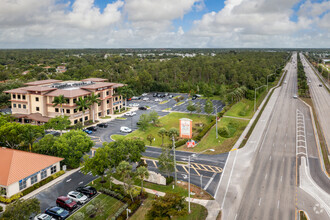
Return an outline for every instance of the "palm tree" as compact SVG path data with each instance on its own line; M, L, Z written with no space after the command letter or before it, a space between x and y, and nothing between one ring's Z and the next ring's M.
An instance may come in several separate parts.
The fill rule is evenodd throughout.
M162 139L162 145L160 146L163 146L164 135L165 137L167 134L167 130L165 128L161 128L158 132L158 137L159 135Z
M123 97L125 100L125 112L127 109L127 99L133 96L134 95L133 90L126 86L121 90L121 93Z
M32 126L34 125L30 125L25 128L23 133L20 135L23 140L22 144L23 142L24 146L25 144L29 146L29 150L31 153L32 149L32 146L35 141L40 137L42 136L42 134L36 127L36 129Z
M141 180L141 195L143 192L143 183L144 179L149 177L149 173L147 168L145 166L141 166L136 169L136 174L137 178Z
M89 100L87 98L85 99L81 97L80 96L77 102L76 100L77 107L78 105L77 109L81 111L82 111L83 114L82 119L82 123L84 127L85 113L86 109L89 108L90 104Z
M97 94L96 96L93 91L93 93L88 97L88 99L90 106L92 106L93 122L94 124L95 122L95 104L99 104L100 102L100 100Z
M62 105L66 103L66 97L65 99L64 95L60 95L60 96L55 97L52 103L53 103L53 107L55 107L59 105L60 107L60 111L63 116L63 112Z

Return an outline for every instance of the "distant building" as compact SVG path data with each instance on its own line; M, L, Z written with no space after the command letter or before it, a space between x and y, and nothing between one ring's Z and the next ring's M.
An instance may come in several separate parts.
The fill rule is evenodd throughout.
M57 66L56 71L56 72L61 73L63 73L67 71L66 67L64 66Z
M0 188L5 190L4 196L8 198L39 182L47 177L56 173L60 170L60 162L63 158L56 157L23 151L0 147Z
M72 125L80 121L82 122L82 118L84 117L85 121L92 119L92 111L86 110L84 114L77 109L76 101L81 97L86 98L94 92L94 94L99 96L100 102L99 104L94 104L94 109L95 119L112 114L118 109L123 107L123 97L115 93L117 89L125 84L105 82L107 79L93 78L89 78L78 81L64 81L51 79L25 83L27 86L6 91L4 92L11 94L11 104L13 116L17 118L17 121L23 123L42 124L46 122L51 118L61 115L60 106L53 106L53 102L56 97L62 95L67 98L67 102L61 106L65 115L69 116Z

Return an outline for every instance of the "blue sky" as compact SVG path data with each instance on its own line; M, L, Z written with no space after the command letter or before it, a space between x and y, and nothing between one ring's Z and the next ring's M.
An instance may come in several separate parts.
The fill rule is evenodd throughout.
M50 0L19 0L15 1L0 0L0 48L71 48L94 47L110 48L127 47L215 47L220 48L235 47L330 47L330 0L187 0Z

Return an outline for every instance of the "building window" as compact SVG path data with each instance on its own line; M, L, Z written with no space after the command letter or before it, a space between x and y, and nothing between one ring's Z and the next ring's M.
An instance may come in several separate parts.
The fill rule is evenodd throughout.
M77 124L78 122L78 120L74 120L74 124Z
M25 188L26 188L26 180L21 180L19 183L19 190L21 190Z
M59 109L57 108L55 108L55 112L59 112Z
M37 174L35 174L35 175L31 177L31 185L37 182Z
M108 108L107 113L108 114L110 114L110 110Z
M66 103L69 104L70 104L70 100L68 99L66 99Z
M99 111L98 116L101 116L101 112L100 113Z
M26 105L23 105L23 109L26 109Z
M115 100L116 102L118 99L118 97L116 97Z
M14 93L13 95L13 99L16 99L16 95Z
M82 118L80 118L79 121L82 122Z
M21 108L21 104L18 104L18 108Z
M75 97L73 100L73 103L76 103L77 99Z
M16 96L18 97L16 98L21 99L21 96L19 95Z
M85 118L86 122L88 120L88 116L86 116Z
M74 109L74 113L77 113L78 110L76 109Z
M107 104L109 104L109 102L111 101L107 100Z
M47 170L43 170L42 172L41 170L41 179L43 179L47 177Z
M6 196L7 195L6 191L7 193L7 189L3 187L0 187L0 191L1 193L0 194Z
M53 174L57 172L57 168L58 167L54 166L52 167L51 168L51 174Z
M26 96L24 95L22 95L22 99L25 100L26 98Z
M41 109L38 107L36 107L36 111L39 111Z
M109 95L109 91L107 91L106 93L107 97Z
M38 102L39 101L39 97L37 97L34 99Z
M70 109L66 109L66 113L69 114L70 114Z
M17 105L15 104L13 104L13 108L16 108Z

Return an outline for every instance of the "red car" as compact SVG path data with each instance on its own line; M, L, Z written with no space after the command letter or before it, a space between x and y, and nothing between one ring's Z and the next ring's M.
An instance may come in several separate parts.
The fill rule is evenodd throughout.
M64 209L72 211L73 210L77 207L77 203L71 199L65 196L61 196L57 198L56 202L57 206L64 208Z

